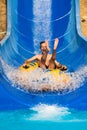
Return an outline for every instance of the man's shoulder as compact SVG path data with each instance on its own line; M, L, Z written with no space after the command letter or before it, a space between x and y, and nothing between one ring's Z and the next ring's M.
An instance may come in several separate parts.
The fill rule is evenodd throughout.
M48 54L49 57L53 56L51 55L53 54Z
M49 53L48 55L50 56L53 55Z
M41 58L42 54L37 54L36 57L37 59Z
M35 56L39 57L43 55L42 54L38 54Z

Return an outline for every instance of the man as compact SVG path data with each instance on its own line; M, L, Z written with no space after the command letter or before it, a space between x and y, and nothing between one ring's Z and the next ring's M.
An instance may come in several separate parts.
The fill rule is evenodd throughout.
M38 64L38 68L39 67L43 69L49 69L50 70L55 69L59 69L63 71L68 69L67 68L67 67L63 65L62 65L56 61L56 50L59 42L58 38L56 38L54 43L53 52L52 54L47 53L51 50L50 49L48 43L48 41L44 41L40 42L40 47L42 54L35 55L35 56L25 61L25 64L24 62L23 67L27 67L27 64L31 63L32 61L36 60Z

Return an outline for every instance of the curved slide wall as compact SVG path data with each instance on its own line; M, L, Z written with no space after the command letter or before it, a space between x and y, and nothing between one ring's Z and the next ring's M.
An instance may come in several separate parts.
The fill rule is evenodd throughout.
M40 52L39 46L39 42L45 40L45 39L49 40L50 46L52 49L54 40L57 36L59 39L59 46L57 50L57 60L62 63L67 65L69 69L69 71L73 71L74 72L79 68L83 66L87 65L87 39L83 37L80 30L79 17L79 0L75 1L75 0L42 0L16 0L10 1L12 0L7 0L7 34L5 38L1 41L0 48L0 54L6 64L18 67L24 62L24 60ZM72 92L64 94L65 95L59 95L56 93L31 93L25 92L11 86L11 84L7 79L4 73L4 71L2 65L0 64L1 67L0 72L0 109L4 110L5 109L16 109L21 108L30 107L39 103L56 104L66 106L71 108L80 109L87 109L87 82L85 82L83 86L79 88Z

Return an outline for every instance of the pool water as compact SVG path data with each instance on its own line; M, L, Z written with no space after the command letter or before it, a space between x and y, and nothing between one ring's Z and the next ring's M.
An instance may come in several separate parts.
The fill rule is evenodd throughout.
M84 111L72 110L68 108L62 107L55 105L40 104L32 108L28 109L21 110L9 111L1 111L0 114L0 130L49 130L47 129L54 130L74 130L86 130L87 128L87 111Z

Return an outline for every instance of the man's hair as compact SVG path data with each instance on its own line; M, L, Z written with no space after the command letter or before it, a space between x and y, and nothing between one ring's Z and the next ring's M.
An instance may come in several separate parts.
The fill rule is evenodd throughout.
M41 41L40 44L40 49L41 47L41 46L44 42L45 44L45 41Z

